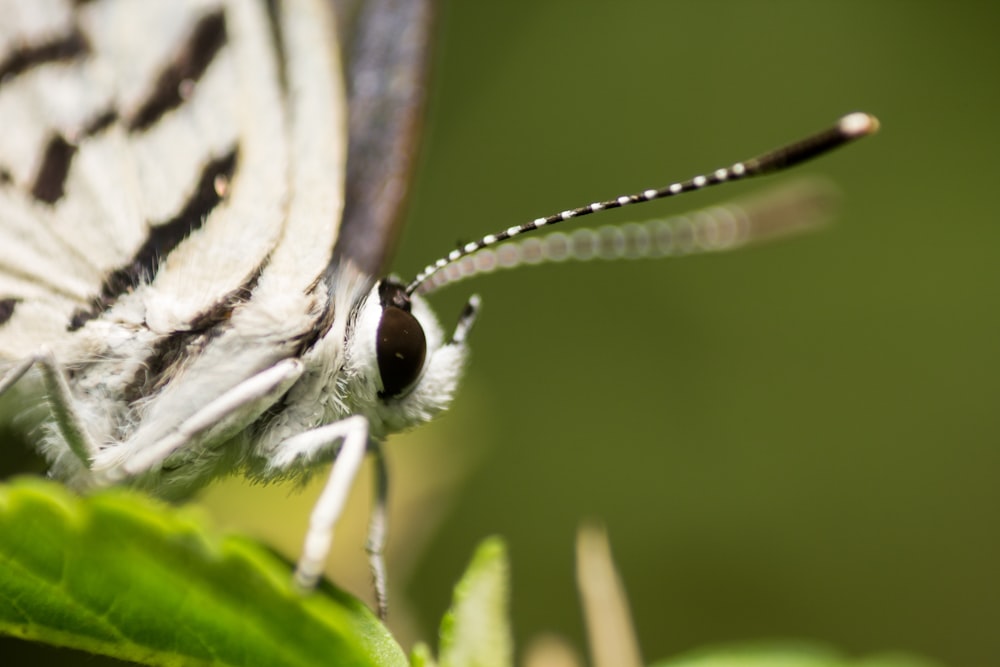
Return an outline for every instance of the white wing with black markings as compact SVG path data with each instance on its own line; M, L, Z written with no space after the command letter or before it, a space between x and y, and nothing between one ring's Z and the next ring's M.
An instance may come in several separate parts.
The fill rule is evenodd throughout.
M8 2L4 9L8 54L0 68L0 107L5 118L0 158L6 183L0 192L0 290L11 311L0 334L0 353L9 358L31 353L40 341L58 344L64 332L80 329L91 319L117 309L161 335L189 328L247 285L279 242L289 201L288 119L267 17L256 3L160 2L44 3L58 5L46 13L35 3Z
M0 358L10 365L50 348L57 364L67 370L69 387L95 451L85 464L56 438L49 448L57 473L85 487L97 483L90 470L111 470L127 478L139 453L160 447L158 458L208 455L162 444L206 405L283 360L296 359L337 320L331 290L341 286L342 335L347 316L372 279L330 267L343 209L347 121L339 39L329 5L319 0L290 0L278 3L196 0L108 1L39 3L6 2L3 43L6 55L0 65L0 110L4 114L0 158ZM212 444L246 427L277 398L267 391L254 405L213 426ZM164 490L159 474L142 484L167 495L180 495L216 472L213 466L191 466ZM343 339L325 348L324 372L335 372L343 350ZM329 405L309 407L311 424L284 425L291 432L323 422ZM245 452L217 455L236 468ZM333 407L343 409L343 399L332 395Z

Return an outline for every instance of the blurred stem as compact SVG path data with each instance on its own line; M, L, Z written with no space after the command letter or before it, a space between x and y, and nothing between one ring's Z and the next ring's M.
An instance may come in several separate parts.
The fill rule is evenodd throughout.
M613 562L605 528L594 525L584 525L578 533L577 546L577 582L581 596L593 667L641 667L642 661L623 584Z

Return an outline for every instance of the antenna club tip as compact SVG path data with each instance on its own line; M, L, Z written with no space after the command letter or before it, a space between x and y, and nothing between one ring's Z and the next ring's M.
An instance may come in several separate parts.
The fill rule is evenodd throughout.
M873 134L879 130L880 123L876 117L870 114L863 112L855 112L842 117L838 123L838 126L842 133L850 137L860 137Z

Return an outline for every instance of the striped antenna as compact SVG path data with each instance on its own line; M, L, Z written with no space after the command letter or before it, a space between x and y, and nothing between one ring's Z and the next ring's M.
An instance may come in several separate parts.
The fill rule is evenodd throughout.
M593 228L581 228L568 232L556 231L545 235L512 240L495 248L486 248L453 262L436 272L417 288L417 293L427 294L449 284L494 271L553 262L657 258L732 250L753 243L814 229L829 221L838 195L833 183L821 178L803 178L775 186L749 196L682 215Z
M842 117L832 126L813 135L750 159L658 189L651 189L578 208L567 210L489 235L455 250L427 267L413 279L405 289L410 296L439 271L470 255L534 230L601 211L669 197L730 181L768 174L786 169L833 150L852 141L876 132L880 124L875 117L861 111ZM425 293L451 280L437 281L420 291Z

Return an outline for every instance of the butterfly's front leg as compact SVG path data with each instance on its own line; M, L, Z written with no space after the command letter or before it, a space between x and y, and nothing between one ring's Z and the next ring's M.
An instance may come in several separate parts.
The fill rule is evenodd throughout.
M280 470L314 461L340 442L329 477L313 509L295 575L296 583L304 589L313 589L321 575L332 545L335 524L342 514L347 498L367 451L371 451L374 457L376 498L369 527L367 549L374 582L376 601L380 617L385 618L387 607L386 576L383 557L387 520L388 479L384 456L379 443L369 440L369 424L365 417L357 415L294 436L282 442L275 450L271 463L272 468Z
M115 458L118 452L112 452L94 468L95 477L101 485L107 485L140 475L158 467L172 455L186 449L214 446L243 430L285 394L303 373L303 363L297 359L285 359L239 383L172 428L168 435L134 451L124 458Z
M75 404L65 372L48 349L43 349L35 355L24 359L9 370L0 380L0 396L9 389L35 365L39 366L42 381L52 412L57 429L69 448L80 461L89 467L99 450L96 444L87 432Z

